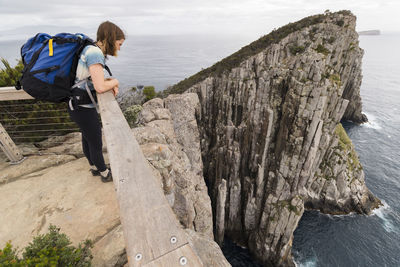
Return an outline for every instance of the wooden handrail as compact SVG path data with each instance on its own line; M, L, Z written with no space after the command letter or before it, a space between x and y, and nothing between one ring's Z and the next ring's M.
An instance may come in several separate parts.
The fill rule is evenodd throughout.
M125 118L111 91L98 95L99 106L108 153L119 204L121 221L124 233L129 266L203 266L200 260L189 245L187 238L165 197L160 183L153 174L151 169Z
M0 101L20 100L33 99L33 97L32 97L23 90L16 90L15 87L1 87L0 90Z

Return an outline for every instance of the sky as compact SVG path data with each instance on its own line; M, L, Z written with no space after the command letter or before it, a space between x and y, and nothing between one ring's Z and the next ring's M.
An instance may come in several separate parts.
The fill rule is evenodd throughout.
M345 9L353 12L357 17L357 31L379 29L383 32L399 31L400 19L400 0L290 0L285 1L269 0L147 0L98 0L94 1L84 0L0 0L0 36L24 34L32 35L38 32L46 32L53 34L63 31L70 32L83 32L94 35L99 24L107 19L119 25L128 35L137 35L212 34L247 35L259 37L290 22L294 22L307 16L322 13L328 9L333 12Z

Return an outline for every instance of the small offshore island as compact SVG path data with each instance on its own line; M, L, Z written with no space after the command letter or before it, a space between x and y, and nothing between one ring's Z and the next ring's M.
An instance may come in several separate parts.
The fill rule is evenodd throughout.
M359 31L358 34L361 35L379 35L381 34L380 30L369 30L367 31Z

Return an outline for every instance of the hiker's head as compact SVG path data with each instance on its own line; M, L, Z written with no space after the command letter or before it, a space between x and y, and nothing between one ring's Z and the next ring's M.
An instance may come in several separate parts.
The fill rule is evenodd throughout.
M118 26L111 22L107 21L105 21L99 25L97 32L97 41L102 50L105 55L117 56L118 51L123 43L125 39L125 35L124 33Z

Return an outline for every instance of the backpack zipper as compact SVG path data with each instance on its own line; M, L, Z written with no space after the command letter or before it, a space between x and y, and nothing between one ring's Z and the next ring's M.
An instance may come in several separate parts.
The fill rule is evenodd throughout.
M59 69L61 67L58 65L54 65L56 66L53 66L46 68L33 71L29 72L32 74L36 74L39 73L46 72L47 74L51 72Z

